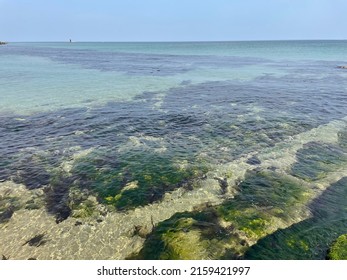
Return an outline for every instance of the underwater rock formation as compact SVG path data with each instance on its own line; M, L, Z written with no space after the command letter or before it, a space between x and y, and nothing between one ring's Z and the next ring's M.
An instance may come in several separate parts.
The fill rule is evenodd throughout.
M301 185L295 178L269 171L247 171L245 178L238 186L238 194L233 198L227 200L220 205L214 206L208 205L204 208L191 212L177 213L170 218L158 224L149 235L138 255L131 257L141 259L236 259L241 257L249 247L260 239L273 232L278 228L284 228L297 220L301 220L306 214L304 206L311 196L310 191L305 185Z
M339 236L346 233L347 225L346 199L347 197L347 177L345 177L332 184L319 196L308 205L311 213L311 217L284 229L280 229L260 240L247 251L244 257L246 259L326 259L328 251L332 252L336 252L335 257L342 252L344 245L346 249L347 243L339 242L334 242ZM330 252L329 258L333 257ZM333 247L335 250L329 249Z
M347 260L347 234L346 234L338 237L336 241L334 242L329 251L328 258L332 260Z

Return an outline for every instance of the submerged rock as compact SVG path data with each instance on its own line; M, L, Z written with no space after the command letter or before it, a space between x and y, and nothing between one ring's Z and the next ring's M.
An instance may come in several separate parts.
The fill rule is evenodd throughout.
M45 196L46 208L47 212L55 216L57 224L67 219L71 214L71 209L68 204L69 200L69 190L71 183L69 178L58 177L51 181L50 186L45 189Z
M71 169L71 174L78 179L76 183L80 188L89 190L95 194L100 202L114 207L119 210L127 210L153 203L162 199L166 193L174 190L202 176L207 170L206 166L200 165L192 166L188 164L183 167L177 164L170 154L150 152L142 152L136 151L136 153L131 152L121 153L116 152L110 155L109 151L97 150L77 160Z
M231 243L230 239L234 239L233 235L219 225L216 213L212 208L207 211L187 213L178 213L169 219L158 224L146 240L143 248L135 258L138 259L160 259L164 260L182 259L186 260L199 259L217 259L226 253L225 243Z
M224 195L227 191L228 185L227 178L222 178L214 177L215 180L217 180L220 186L222 192Z
M99 223L103 221L101 217L106 215L108 211L107 207L103 205L99 204L96 197L92 195L91 196L87 190L83 191L73 187L70 191L68 204L70 209L72 210L71 216L78 219L91 218Z
M347 176L332 184L319 196L312 201L308 206L312 215L309 218L284 229L280 229L260 240L246 252L244 259L302 259L326 259L328 250L331 252L339 252L331 249L331 245L338 236L346 233L347 225ZM334 243L337 244L335 248L341 250L346 247L347 243Z
M347 162L347 155L345 151L340 147L336 145L322 143L316 142L310 142L305 144L303 148L297 151L296 158L297 156L297 162L291 166L291 172L292 175L306 181L314 181L322 179L326 177L330 172L335 171L339 168L343 168ZM339 137L340 145L343 145L345 135L339 133Z
M252 156L252 157L248 159L246 163L250 164L251 165L257 165L261 164L261 162L257 156Z
M227 200L220 205L215 206L207 204L190 212L179 213L156 225L153 230L148 236L141 251L135 258L142 259L236 259L241 257L249 247L260 239L280 228L286 227L306 217L305 205L311 196L310 190L295 178L274 172L260 170L247 172L244 180L238 185L239 191L235 197Z
M329 251L328 258L332 260L347 260L347 234L346 234L338 237L336 241L334 242Z

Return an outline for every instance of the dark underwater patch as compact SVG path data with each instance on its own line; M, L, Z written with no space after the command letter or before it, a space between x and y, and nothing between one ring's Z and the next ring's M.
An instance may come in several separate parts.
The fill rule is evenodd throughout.
M160 200L164 194L181 186L187 186L206 172L208 164L221 164L232 161L241 156L273 145L289 137L330 121L344 116L346 105L343 99L332 96L326 105L327 95L332 91L342 93L344 81L337 76L330 82L328 91L325 79L312 79L304 83L294 73L283 77L268 76L248 82L226 81L220 82L216 81L197 84L187 83L166 91L158 111L155 106L158 92L145 92L133 101L113 102L92 108L64 109L25 116L11 114L0 117L0 131L2 138L0 145L0 181L10 180L25 184L28 190L47 186L47 210L60 221L72 214L66 200L72 183L76 181L77 187L94 191L101 203L109 204L120 210L133 208ZM336 155L342 155L339 151L324 145L320 148L307 146L298 153L299 161L291 171L299 178L315 179L319 175L316 166L317 160L308 158L308 154L314 154L336 164L340 164ZM64 174L61 183L52 183L55 179L55 172L61 168L61 164L71 160L75 152L91 148L104 152L96 152L76 162L72 170L72 174ZM129 151L120 152L121 148L128 143L131 136L140 139L141 148L131 147ZM240 67L254 63L251 59L229 58ZM154 151L161 145L153 141L143 140L147 137L160 138L165 148L164 153ZM54 59L61 60L55 50L47 50L46 56L57 55ZM187 161L187 169L178 168L177 162ZM339 135L340 147L344 146L344 133ZM250 158L248 163L255 165L260 163L256 158ZM210 58L204 57L200 62L207 65ZM137 188L126 186L137 181ZM156 64L164 57L156 57ZM319 111L315 108L325 108L325 111ZM70 176L68 184L64 178ZM319 86L323 87L321 91L316 91ZM80 60L86 55L82 52ZM21 52L20 48L14 52ZM271 198L264 198L265 202Z
M45 188L45 196L46 208L47 212L55 216L57 224L65 220L69 217L71 213L71 209L69 205L69 191L72 183L70 178L65 178L61 176L56 176L50 183L49 187Z
M245 178L238 186L238 193L236 197L221 204L217 209L219 216L227 222L231 222L234 227L244 232L246 236L249 240L256 240L267 235L273 221L272 217L276 217L286 221L291 219L291 213L295 212L297 207L303 205L307 200L307 195L309 191L307 188L288 176L269 171L258 171L247 171Z
M142 250L136 255L130 257L130 258L137 259L171 260L176 259L196 259L200 257L201 251L207 251L206 255L213 259L217 257L223 249L222 247L218 245L218 241L227 240L233 235L218 225L218 217L213 209L207 210L209 211L185 213L178 213L174 215L169 219L158 224L146 240ZM198 231L200 236L199 240L191 239L189 233ZM197 240L200 244L196 244Z
M261 162L257 156L253 156L251 157L245 162L251 165L257 165L261 164Z
M45 162L44 164L45 159L40 159L32 155L24 156L12 165L11 168L15 168L16 172L12 177L12 180L16 183L20 184L24 184L29 190L39 188L43 186L48 185L50 181L50 175L47 171L45 167Z
M309 219L293 225L286 229L281 229L270 235L258 241L259 242L250 248L245 255L245 259L326 259L329 248L338 237L347 232L347 178L345 177L332 185L310 204L310 207L313 217Z
M4 223L10 220L12 216L14 213L15 208L13 206L9 206L8 208L3 210L3 211L0 212L0 223Z
M296 211L296 207L306 202L306 189L295 180L287 176L268 171L248 171L244 181L239 184L239 191L235 198L226 201L217 207L208 205L190 213L178 213L154 227L152 233L148 235L144 245L139 254L130 258L145 259L197 259L201 258L224 259L235 259L240 258L246 249L250 240L257 240L267 235L271 229L273 221L272 217L278 217L284 220L290 219L290 213ZM221 220L229 224L226 228L220 225ZM198 240L199 244L194 247L193 243ZM244 235L239 235L240 230Z
M86 69L93 69L101 71L114 71L126 73L127 75L140 76L170 76L185 73L200 67L228 67L232 66L238 68L250 65L257 65L265 62L269 62L269 60L258 58L231 57L229 56L224 57L209 55L174 55L118 52L100 51L96 51L89 49L50 48L22 46L8 46L3 53L10 55L21 55L41 57L47 58L60 63L78 65Z
M294 163L291 169L291 174L299 178L303 179L307 181L317 180L326 177L329 172L333 171L347 163L347 154L341 149L337 146L333 146L333 145L315 142L312 142L305 144L303 148L299 150L296 155L298 161Z
M12 217L15 211L19 210L21 208L21 204L18 197L16 197L11 195L5 196L7 195L2 196L1 194L0 199L0 224L8 222Z
M305 201L305 195L307 188L296 181L289 176L270 171L254 170L249 170L246 174L245 178L238 186L238 196L229 202L232 204L249 207L249 206L260 207L266 207L280 208L284 210ZM227 209L228 201L220 208L222 214ZM228 211L226 211L224 217L228 220Z
M112 205L121 210L128 209L148 204L161 199L165 193L173 190L179 187L193 179L203 175L208 170L203 165L199 166L192 166L181 170L174 162L170 154L160 154L148 152L137 152L131 151L126 153L107 153L107 155L98 152L92 153L86 157L81 159L76 162L71 172L78 180L78 184L80 188L87 188L97 194L101 202Z

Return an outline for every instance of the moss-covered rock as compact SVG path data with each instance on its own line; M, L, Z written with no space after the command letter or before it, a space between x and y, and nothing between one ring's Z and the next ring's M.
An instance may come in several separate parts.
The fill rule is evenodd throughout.
M245 223L240 221L241 217L247 219L246 223L259 219L264 220L268 220L272 216L278 217L284 219L290 218L290 215L293 210L296 210L296 206L305 204L312 196L311 190L304 186L300 182L289 176L271 171L254 171L247 171L245 178L238 186L238 193L235 199L227 201L218 208L218 211L223 219L227 221L239 221L240 226ZM260 223L258 222L254 222L253 225ZM264 221L262 224L266 224Z
M307 181L318 180L326 177L329 172L334 171L338 168L345 165L347 162L347 155L340 147L329 144L325 144L316 142L310 142L297 152L297 162L292 166L291 171L292 174L297 177L303 179ZM343 146L343 136L340 136L340 141Z
M313 200L308 206L312 216L309 218L284 229L279 229L272 234L268 235L259 241L246 252L245 259L326 259L328 250L333 253L343 249L343 237L341 237L341 242L336 243L336 251L332 250L333 246L331 245L338 236L346 233L347 223L347 176L333 184L318 197Z
M75 187L70 189L69 200L68 205L72 212L71 215L74 218L81 218L79 219L92 218L97 219L101 217L106 215L108 211L107 207L106 207L98 202L96 197L91 194L88 190L82 191Z
M135 258L140 259L183 259L187 260L198 259L219 259L226 251L225 243L231 243L231 239L235 238L232 234L219 225L215 211L211 208L203 212L181 213L176 214L169 219L158 224L147 239L141 251Z
M178 164L167 154L161 154L148 152L146 153L137 151L121 154L117 153L106 155L99 151L90 154L86 157L77 160L71 171L73 177L78 177L78 183L81 189L86 188L91 190L97 194L100 201L106 204L112 205L119 209L130 209L139 206L145 205L161 199L166 192L171 191L175 189L188 181L200 176L207 171L206 166L197 164L183 166Z
M332 260L347 260L347 234L346 234L338 237L336 241L334 242L329 251L328 258Z
M306 187L299 183L297 179L270 171L248 171L244 180L238 186L238 195L218 206L207 205L190 213L176 214L169 219L158 224L149 236L137 258L146 259L224 259L241 257L250 245L281 227L293 223L293 217L297 216L298 209L307 203L311 196L310 192Z

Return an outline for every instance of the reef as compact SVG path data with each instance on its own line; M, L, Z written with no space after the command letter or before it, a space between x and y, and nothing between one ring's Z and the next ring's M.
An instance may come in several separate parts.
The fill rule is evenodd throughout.
M338 237L346 232L347 226L347 176L330 185L320 196L319 196L312 201L308 206L312 215L308 218L283 229L280 229L269 235L263 238L246 251L244 258L251 259L325 259L329 250L328 258L339 255L331 255L331 252L342 252L346 245L345 241L347 237L341 237L341 242L333 243Z
M296 153L297 161L291 168L291 174L306 181L316 181L324 178L331 172L342 166L347 163L347 155L345 151L336 145L322 143L316 142L309 142L301 149ZM343 131L339 133L339 142L342 147L344 147L345 135Z
M233 235L219 225L217 213L212 209L202 212L182 213L177 213L169 219L158 224L146 240L143 248L138 254L129 258L140 259L182 259L186 260L193 259L214 259L218 258L225 253L224 243L233 238Z
M94 152L76 161L71 170L72 177L78 177L76 184L82 189L88 189L96 194L99 201L112 206L119 210L126 210L152 203L161 199L165 193L172 191L180 187L193 185L193 180L204 174L207 170L205 166L196 164L192 166L188 164L184 165L179 165L168 155L148 152L146 153L130 153L107 155L108 161L102 159L107 156L98 153Z
M335 260L347 260L347 234L346 234L338 237L335 242L334 242L330 248L328 255L328 259Z
M238 192L236 196L217 206L206 206L189 213L178 213L169 219L158 224L149 235L144 244L143 248L138 255L131 257L141 259L232 259L241 258L245 251L258 240L273 232L277 229L291 224L296 220L304 219L305 210L300 211L311 196L309 189L299 183L295 178L270 171L258 171L252 170L247 172L244 180L237 186Z

